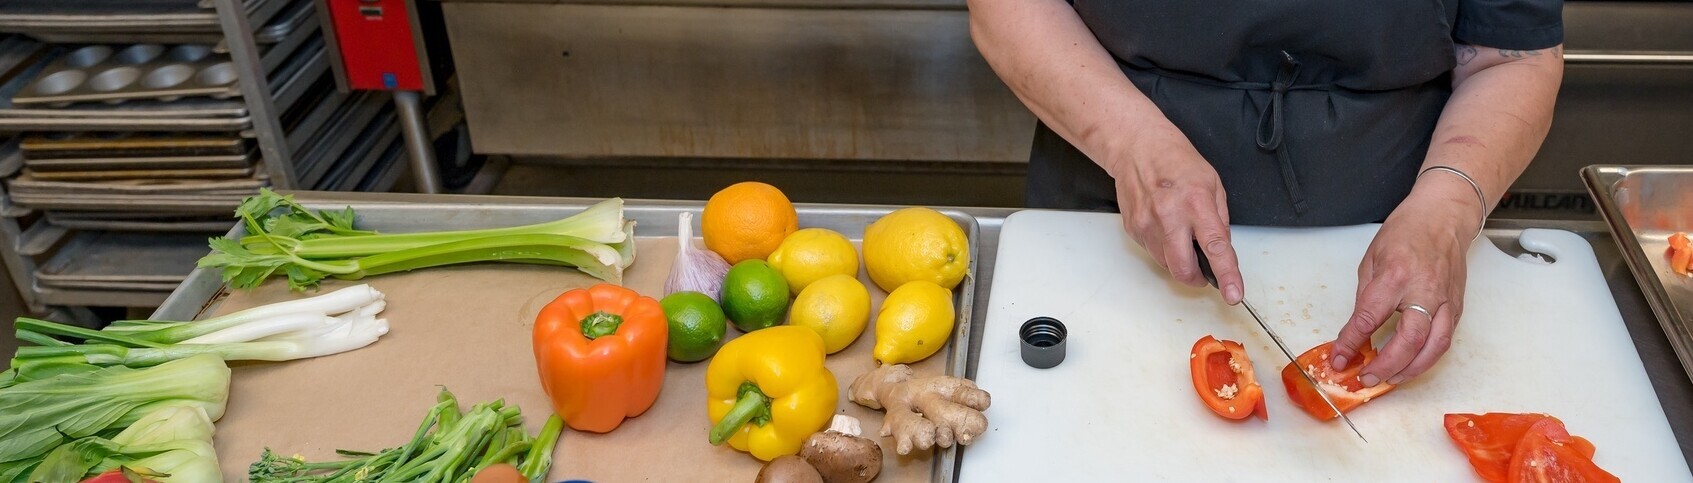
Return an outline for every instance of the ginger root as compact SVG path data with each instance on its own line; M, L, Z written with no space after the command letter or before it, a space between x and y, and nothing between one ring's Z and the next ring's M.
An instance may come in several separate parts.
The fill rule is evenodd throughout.
M987 419L983 413L991 403L989 393L976 387L972 381L958 377L938 376L915 378L913 370L904 364L881 366L857 378L849 388L850 397L855 403L873 409L884 409L886 413L880 433L884 437L893 436L896 441L896 453L907 456L914 450L928 450L934 447L948 448L955 444L967 445L987 430Z

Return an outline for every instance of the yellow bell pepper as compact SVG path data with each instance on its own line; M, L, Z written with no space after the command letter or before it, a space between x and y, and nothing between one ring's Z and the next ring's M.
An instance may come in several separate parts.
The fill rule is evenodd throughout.
M748 452L763 461L798 453L805 438L827 427L837 407L839 392L835 377L824 365L826 355L824 341L813 329L796 326L776 326L745 334L725 344L709 362L706 377L708 414L714 425L710 433L710 443L720 445L726 441L734 449Z

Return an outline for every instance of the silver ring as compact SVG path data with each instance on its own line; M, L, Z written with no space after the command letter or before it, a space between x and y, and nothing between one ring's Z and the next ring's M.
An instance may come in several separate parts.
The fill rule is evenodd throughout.
M1412 303L1407 303L1402 311L1409 310L1419 312L1430 320L1434 319L1432 313L1424 307L1420 305Z

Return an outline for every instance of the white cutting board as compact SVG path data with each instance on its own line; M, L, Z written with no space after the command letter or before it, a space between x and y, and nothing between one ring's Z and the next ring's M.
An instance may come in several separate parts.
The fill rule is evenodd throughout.
M1551 266L1517 260L1482 240L1471 247L1465 312L1452 348L1433 370L1348 414L1371 442L1361 443L1339 420L1319 423L1291 405L1278 374L1287 361L1242 308L1224 305L1214 289L1190 288L1173 281L1124 235L1116 214L1022 211L1007 218L1002 231L977 373L978 384L993 394L989 432L964 452L961 478L963 482L1100 481L1380 481L1457 482L1476 480L1466 460L1445 435L1441 417L1448 412L1545 412L1561 418L1572 432L1597 444L1596 463L1629 482L1693 481L1588 243L1572 233L1548 230L1525 231L1520 245L1557 259ZM1378 225L1319 229L1233 228L1233 237L1247 285L1246 296L1296 353L1333 339L1353 308L1357 266ZM1191 384L1188 354L1194 342L1207 334L1244 343L1266 394L1270 421L1228 422L1202 406ZM1017 330L1025 320L1038 316L1058 317L1068 328L1067 359L1057 367L1037 371L1021 362Z

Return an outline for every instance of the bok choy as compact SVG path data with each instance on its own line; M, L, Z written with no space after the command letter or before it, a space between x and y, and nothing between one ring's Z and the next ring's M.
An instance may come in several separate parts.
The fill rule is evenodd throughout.
M110 439L95 437L83 438L60 446L48 453L28 476L29 482L78 482L88 476L116 469L126 469L149 480L165 483L197 483L221 481L221 475L212 439L214 427L210 417L202 408L191 406L166 406L148 413Z
M224 412L229 390L230 370L220 358L209 355L199 355L165 363L146 369L135 369L119 366L63 374L18 383L0 390L0 482L13 482L37 466L44 455L73 440L95 436L139 422L149 414L166 407L186 407L202 411L210 421L220 418Z
M236 212L248 234L240 239L214 238L208 242L213 252L197 262L199 267L220 269L223 281L236 288L251 288L276 275L286 276L292 289L307 289L330 277L351 280L377 275L452 264L497 261L574 267L596 278L616 282L634 259L633 221L623 219L622 199L607 199L571 217L555 221L516 227L454 231L392 234L358 230L352 226L356 215L350 207L342 211L313 211L267 189L243 202Z

